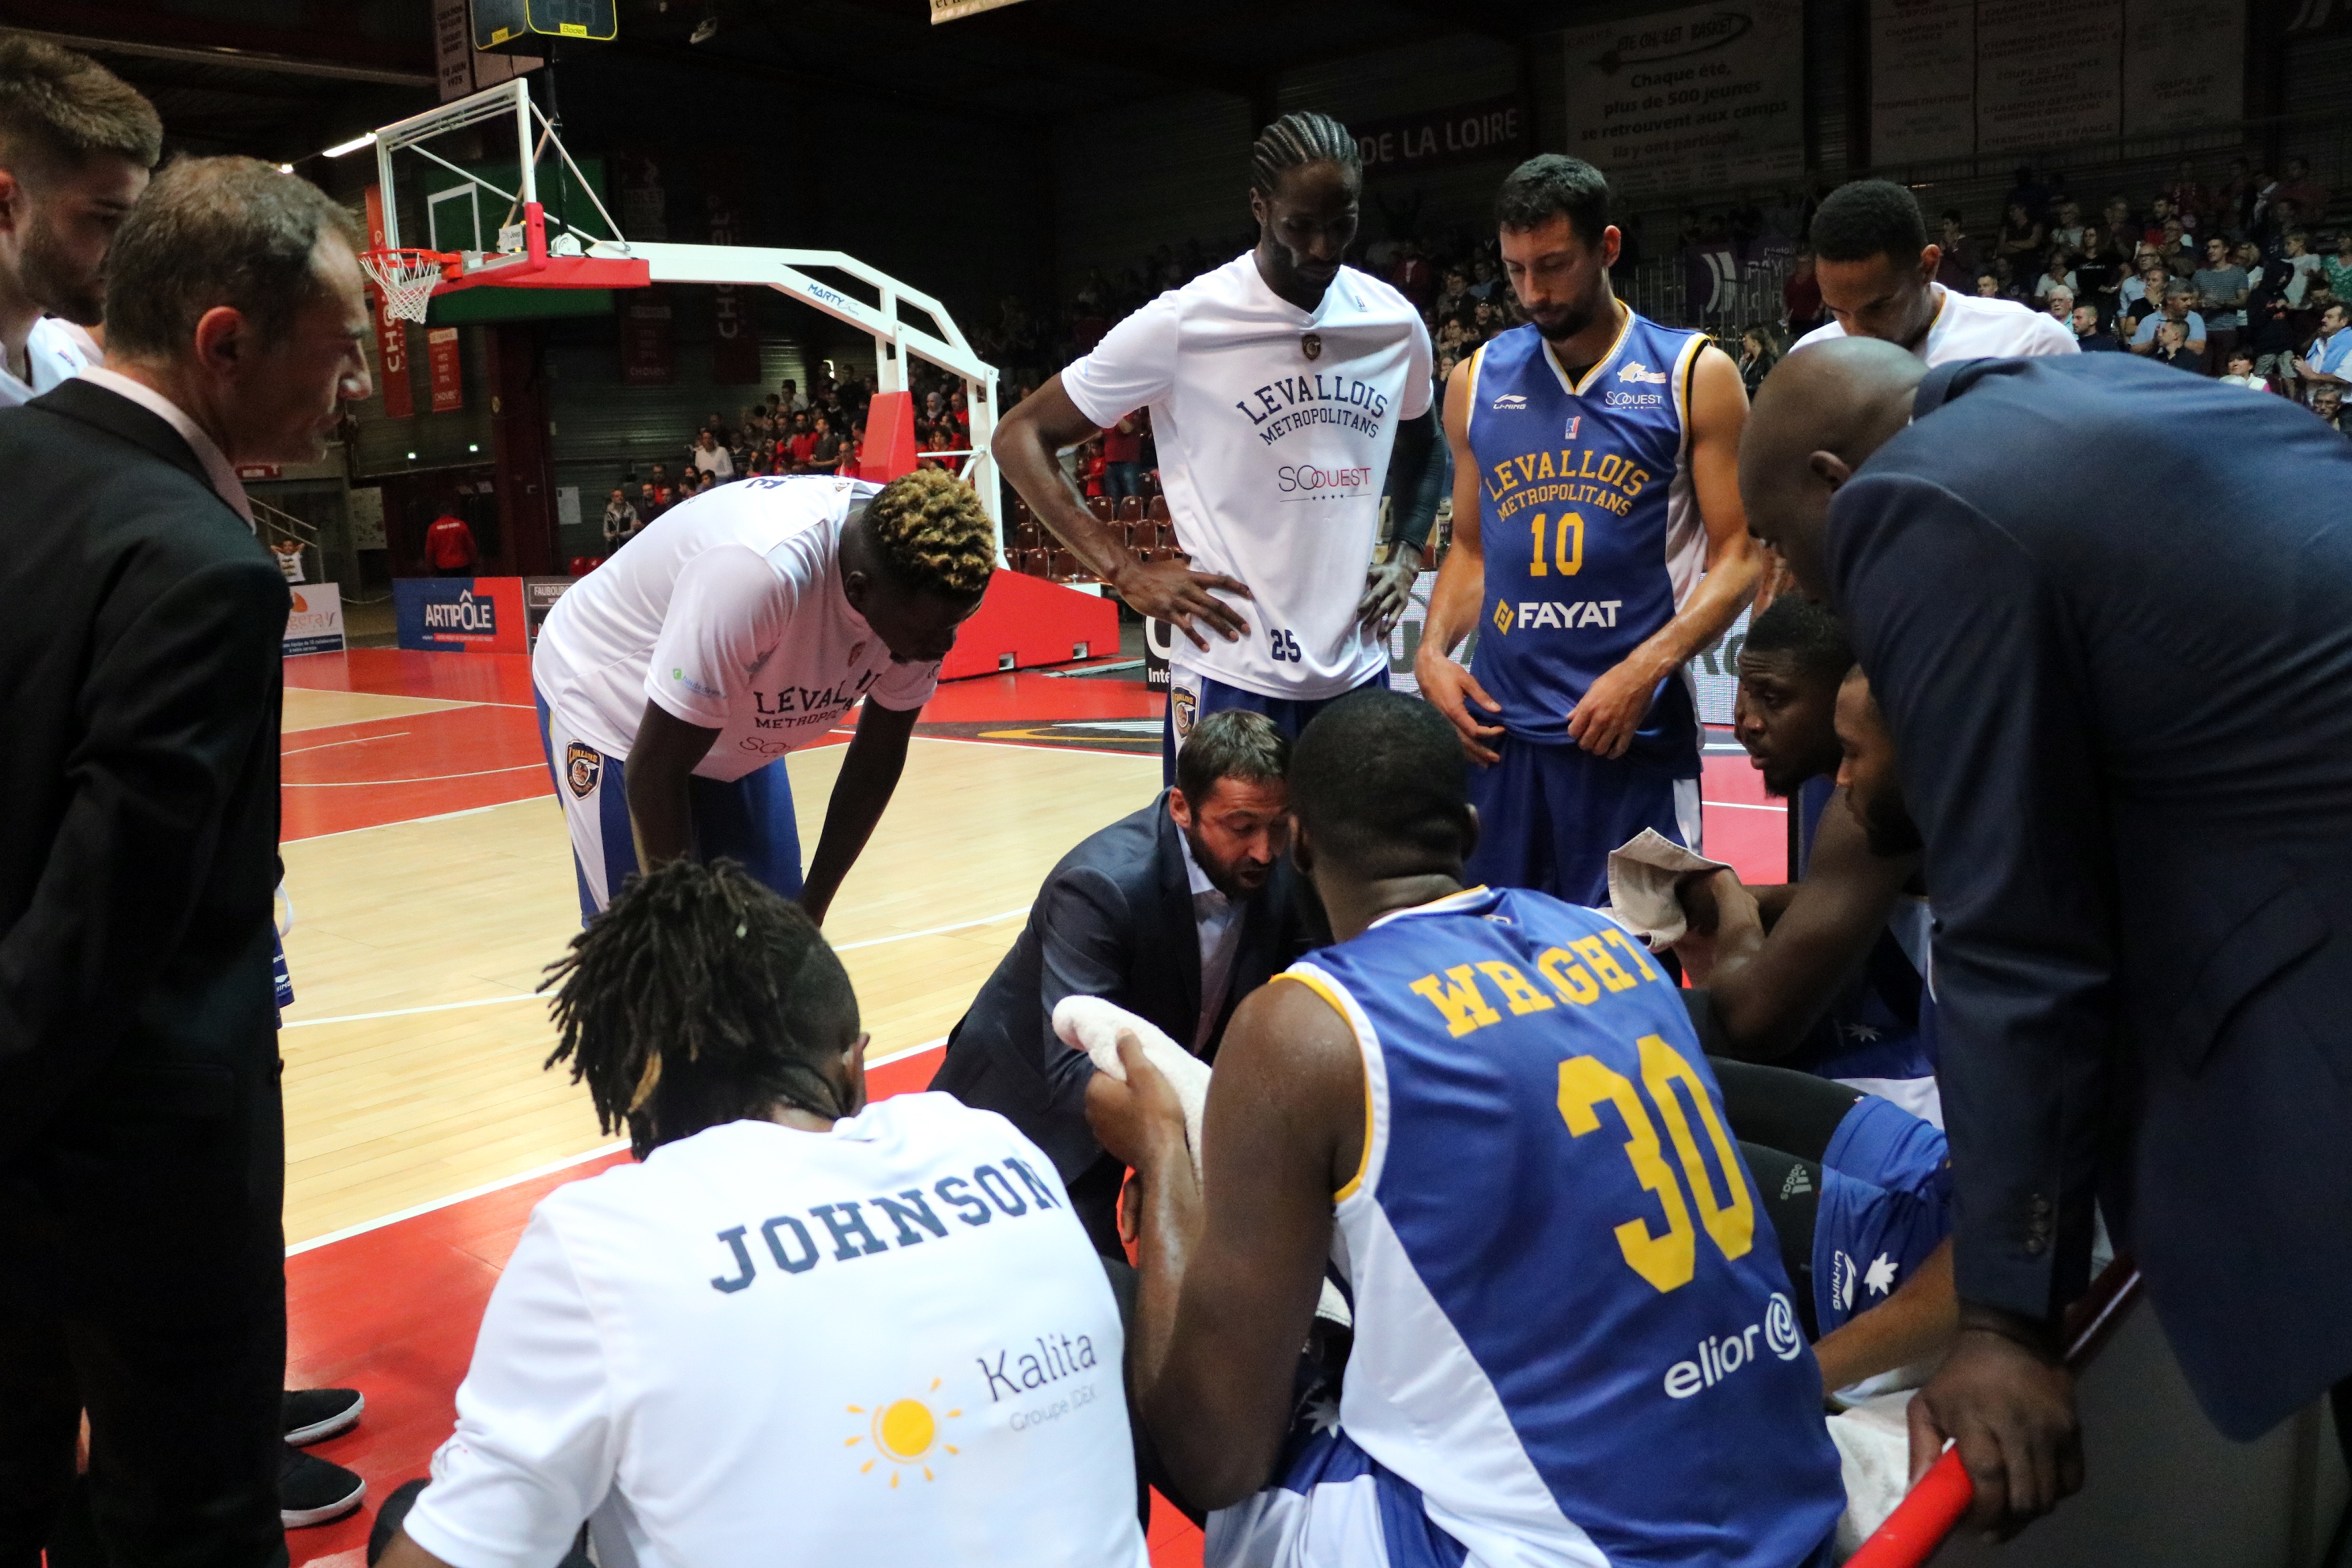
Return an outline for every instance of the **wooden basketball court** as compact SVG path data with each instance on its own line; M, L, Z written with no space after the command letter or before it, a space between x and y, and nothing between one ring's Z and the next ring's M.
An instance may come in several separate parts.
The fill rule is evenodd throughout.
M453 1399L489 1291L538 1196L626 1155L598 1131L584 1091L542 1068L554 1039L536 985L580 923L568 839L537 737L526 659L515 656L362 650L287 662L283 853L295 924L285 943L298 999L284 1019L290 1385L358 1385L369 1398L363 1424L318 1452L366 1476L374 1499L419 1473L454 1420ZM1159 788L1159 700L1137 682L1024 674L951 683L928 706L895 800L835 904L825 929L853 975L868 1030L877 1095L920 1090L932 1075L943 1039L1015 936L1043 876L1084 835L1151 801ZM1785 821L1727 738L1713 735L1707 766L1707 848L1755 879L1778 880ZM805 848L814 848L847 730L788 758ZM294 1561L359 1568L369 1513L289 1536ZM1151 1546L1160 1568L1199 1563L1199 1533L1165 1508L1155 1512Z

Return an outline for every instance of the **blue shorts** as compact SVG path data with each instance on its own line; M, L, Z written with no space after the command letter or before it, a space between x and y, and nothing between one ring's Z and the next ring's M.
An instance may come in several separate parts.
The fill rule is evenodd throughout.
M1468 795L1480 818L1478 843L1465 868L1471 883L1536 890L1578 905L1599 906L1608 903L1607 855L1647 828L1696 851L1702 844L1698 780L1676 779L1659 768L1624 759L1603 759L1573 745L1542 745L1507 736L1502 738L1496 765L1472 768Z
M1385 671L1379 672L1356 687L1334 696L1316 699L1286 699L1268 697L1171 664L1170 698L1163 718L1163 788L1175 782L1175 757L1196 723L1213 713L1240 708L1265 715L1286 739L1294 742L1308 722L1331 703L1358 691L1388 688L1389 677Z
M627 878L638 869L625 796L623 761L572 737L534 689L541 738L570 833L583 925L607 904ZM803 887L800 843L788 773L780 759L731 782L689 777L688 800L696 858L707 861L723 857L738 861L757 880L787 898L797 898Z
M1825 1150L1812 1251L1815 1307L1818 1332L1823 1335L1891 1295L1951 1232L1949 1150L1944 1133L1886 1100L1865 1095L1841 1123Z
M1207 1523L1202 1568L1461 1568L1467 1551L1428 1518L1420 1490L1371 1458L1336 1427L1297 1442L1272 1485L1232 1508L1213 1511Z

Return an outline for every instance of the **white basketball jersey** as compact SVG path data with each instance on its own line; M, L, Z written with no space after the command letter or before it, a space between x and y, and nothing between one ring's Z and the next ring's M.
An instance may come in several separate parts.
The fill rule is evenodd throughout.
M1269 698L1316 699L1346 692L1386 667L1386 651L1356 620L1379 528L1380 506L1397 423L1424 414L1433 402L1431 340L1415 308L1387 283L1343 267L1311 313L1275 295L1248 254L1160 297L1114 327L1093 351L1063 371L1063 384L1079 411L1106 428L1137 408L1150 406L1161 481L1180 543L1198 571L1224 574L1247 584L1252 597L1224 596L1251 628L1238 642L1211 634L1205 653L1179 637L1173 663Z
M2016 301L1962 294L1931 282L1939 302L1937 317L1916 353L1929 367L1969 359L2028 357L2080 352L2074 331L2044 312L2033 310ZM1843 325L1832 319L1799 339L1790 351L1846 336Z
M544 1198L492 1296L449 1439L405 1528L421 1547L459 1568L547 1568L589 1517L603 1568L773 1568L774 1563L1147 1566L1122 1381L1122 1331L1107 1279L1049 1159L1003 1119L937 1093L893 1097L820 1134L748 1120L709 1130Z

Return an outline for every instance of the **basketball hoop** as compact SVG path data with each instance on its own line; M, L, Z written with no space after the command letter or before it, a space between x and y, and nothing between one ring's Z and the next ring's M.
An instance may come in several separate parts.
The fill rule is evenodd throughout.
M426 320L433 294L452 267L461 265L462 257L429 250L403 248L367 250L357 257L363 270L383 293L386 308L394 317L422 324Z

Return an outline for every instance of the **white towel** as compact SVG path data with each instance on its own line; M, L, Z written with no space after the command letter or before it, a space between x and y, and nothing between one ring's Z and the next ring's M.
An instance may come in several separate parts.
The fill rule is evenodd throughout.
M1148 1059L1170 1082L1183 1109L1189 1143L1197 1167L1202 1154L1202 1124L1210 1068L1149 1021L1097 997L1074 995L1064 998L1054 1009L1053 1023L1056 1037L1073 1049L1087 1051L1099 1070L1124 1082L1126 1079L1116 1043L1121 1032L1136 1035Z
M1197 1172L1202 1156L1202 1127L1211 1069L1148 1020L1097 997L1072 995L1056 1005L1052 1020L1056 1036L1074 1050L1086 1051L1099 1070L1124 1082L1127 1077L1116 1045L1120 1033L1132 1033L1143 1048L1147 1060L1170 1081L1184 1113L1188 1143ZM1352 1317L1344 1299L1328 1278L1323 1282L1316 1314L1347 1327Z
M1643 939L1653 951L1662 951L1686 934L1687 919L1675 892L1676 885L1691 873L1726 869L1727 863L1710 859L1673 842L1652 828L1611 852L1607 862L1612 915Z
M1912 1394L1907 1391L1874 1397L1829 1418L1828 1428L1839 1453L1848 1506L1838 1525L1835 1557L1842 1563L1885 1521L1908 1490L1909 1450L1907 1407Z

